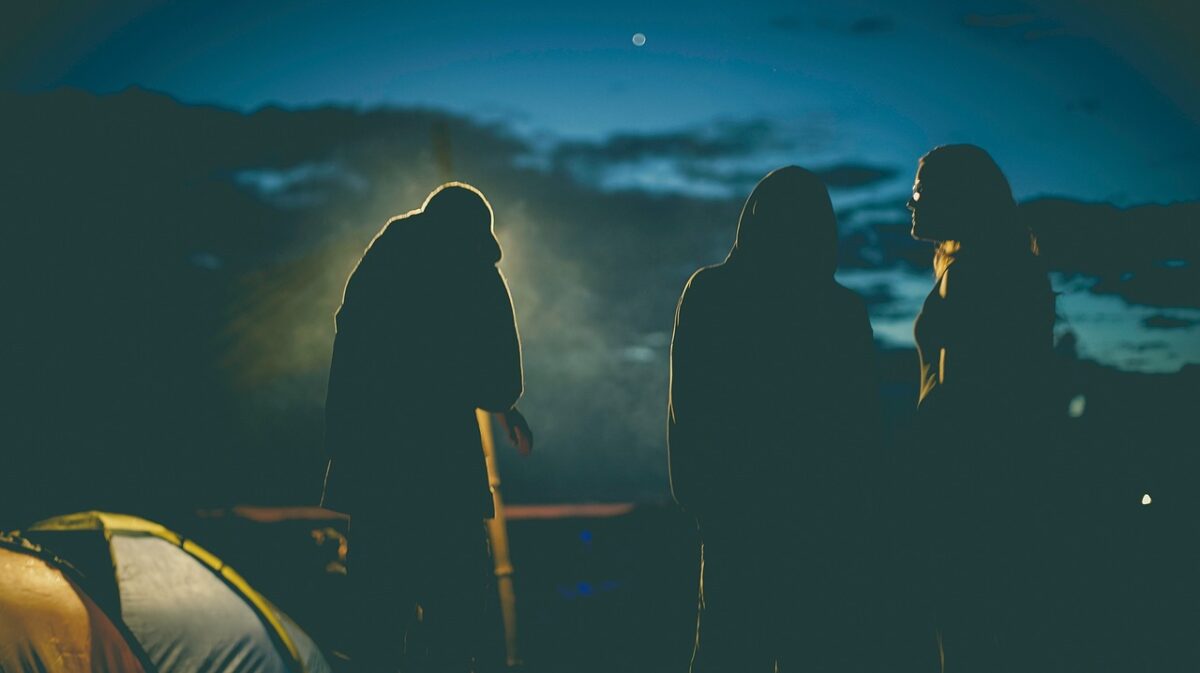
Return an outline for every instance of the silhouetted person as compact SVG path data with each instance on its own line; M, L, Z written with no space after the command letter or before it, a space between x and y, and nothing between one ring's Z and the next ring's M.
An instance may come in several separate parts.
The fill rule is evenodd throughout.
M986 151L968 144L937 147L921 159L910 200L914 238L936 242L935 282L913 327L920 360L920 386L912 496L922 508L912 516L914 543L920 546L932 604L931 645L939 636L947 671L1060 670L1052 663L1045 622L1056 592L1051 530L1061 512L1056 500L1058 466L1050 428L1057 387L1051 382L1055 303L1047 275L1036 254L1030 232L1016 220L1016 208L1007 179Z
M421 209L393 219L373 240L350 277L339 312L326 406L326 442L331 458L323 504L352 514L348 575L353 593L353 657L357 671L393 671L403 666L404 670L468 671L479 652L488 568L484 520L494 514L475 409L495 412L522 453L530 451L532 437L515 404L523 389L520 345L508 288L497 266L502 252L493 234L491 208L481 193L466 184L450 183L432 192ZM420 606L421 639L410 629Z
M866 516L867 466L875 439L877 407L872 331L862 299L835 281L837 234L835 215L825 186L813 173L792 165L769 173L755 188L743 208L734 245L724 263L700 269L689 280L678 303L671 353L669 440L671 486L676 501L697 519L703 543L700 617L692 668L696 673L773 671L776 661L783 670L853 670L863 651L850 637L863 633L864 602L871 600L855 569L862 566L863 539L872 537Z

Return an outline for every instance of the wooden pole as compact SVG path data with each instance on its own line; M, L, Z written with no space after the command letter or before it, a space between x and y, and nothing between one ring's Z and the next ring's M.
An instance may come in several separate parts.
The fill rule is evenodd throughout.
M489 485L492 493L496 516L486 522L491 544L495 574L505 635L506 664L510 667L521 665L518 649L516 603L513 579L514 570L510 557L505 512L501 494L492 430L491 414L477 408L476 413L480 429L481 441L486 461Z

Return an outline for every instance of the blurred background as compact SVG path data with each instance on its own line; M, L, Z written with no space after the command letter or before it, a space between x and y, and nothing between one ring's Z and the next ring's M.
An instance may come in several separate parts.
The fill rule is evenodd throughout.
M323 400L340 290L363 248L390 216L413 209L447 176L479 186L493 205L524 346L527 391L521 405L538 435L537 453L525 462L501 445L500 474L510 503L633 503L645 521L620 533L631 546L647 530L670 529L677 545L648 557L693 562L691 530L669 506L665 441L667 361L675 300L694 268L721 261L731 244L741 202L766 171L793 162L819 172L829 186L840 218L840 280L866 297L880 353L881 390L898 437L915 403L917 366L910 326L932 281L929 246L910 239L905 203L919 156L937 144L968 141L988 149L1008 175L1058 290L1063 413L1074 419L1063 449L1078 452L1080 474L1094 485L1102 525L1147 516L1142 496L1151 494L1169 540L1194 539L1195 405L1200 378L1200 52L1189 31L1199 18L1193 5L1162 0L845 3L611 3L568 7L539 3L288 2L11 3L0 10L0 294L3 298L0 529L77 509L109 508L198 528L196 511L224 512L234 505L316 505L323 475ZM535 574L546 601L585 601L624 586L615 576L549 578ZM588 523L561 533L563 559L595 548ZM663 572L678 588L684 620L693 606L694 577ZM521 568L521 532L514 528L514 557ZM689 623L678 638L686 660Z

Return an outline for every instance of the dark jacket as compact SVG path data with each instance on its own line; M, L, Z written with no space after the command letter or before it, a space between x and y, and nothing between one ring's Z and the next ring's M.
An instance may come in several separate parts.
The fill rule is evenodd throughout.
M943 508L952 516L971 518L973 525L957 527L1001 539L994 527L1022 527L1030 517L1038 517L1037 508L1050 509L1050 494L1063 490L1064 465L1054 397L1059 391L1053 353L1054 296L1045 272L1031 255L991 256L965 252L958 255L933 285L913 328L920 361L921 383L914 449L918 475L916 491L932 501L925 506Z
M501 251L492 233L490 214L469 207L436 209L436 194L423 210L392 220L372 243L350 278L336 320L337 327L326 405L326 447L331 459L323 505L348 512L360 507L419 508L423 511L491 517L493 511L475 409L502 412L513 407L523 390L520 345L508 288L497 266Z
M1056 304L1045 272L1030 254L996 257L961 252L938 278L913 326L921 367L920 409L923 416L938 415L937 423L956 422L956 416L963 416L961 426L985 429L975 424L1020 426L1022 416L1046 406L1037 382L1049 380Z
M864 472L876 442L877 407L872 332L862 300L833 279L836 256L836 220L823 184L811 173L792 167L770 173L755 189L743 210L734 247L724 263L698 270L688 282L678 303L672 346L668 442L672 491L676 500L702 522L727 517L800 515L811 523L866 497Z

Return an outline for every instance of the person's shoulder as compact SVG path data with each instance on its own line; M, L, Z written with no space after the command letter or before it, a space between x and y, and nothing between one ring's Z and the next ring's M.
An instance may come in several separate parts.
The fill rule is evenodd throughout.
M833 296L836 303L841 306L845 307L848 312L857 314L866 312L866 302L859 293L835 281L834 283Z
M683 295L696 292L705 293L710 292L725 285L727 281L728 270L723 262L698 268L690 277L684 286Z
M939 281L937 291L945 299L953 299L956 303L974 298L988 300L996 298L1002 299L1020 291L1020 283L1014 282L1013 269L990 259L980 259L964 258L956 260L948 266Z

